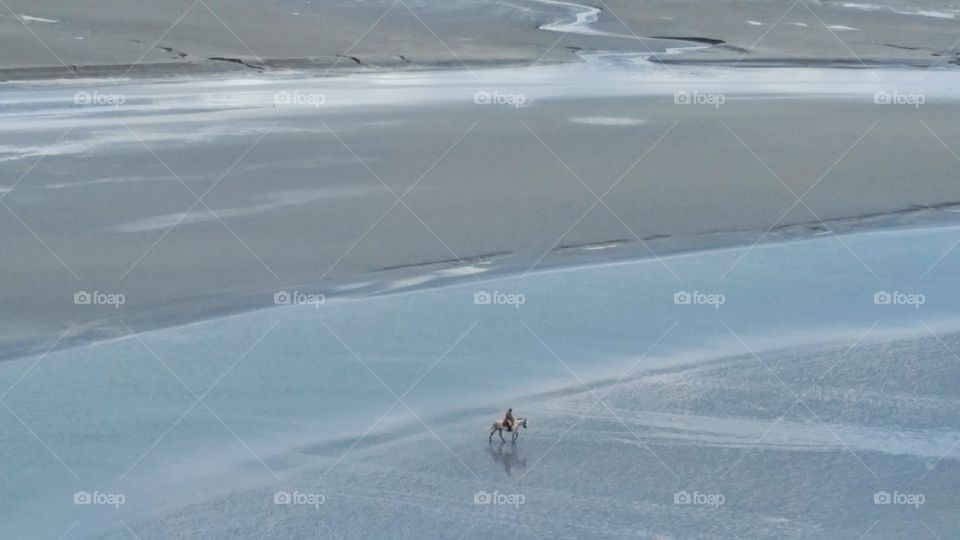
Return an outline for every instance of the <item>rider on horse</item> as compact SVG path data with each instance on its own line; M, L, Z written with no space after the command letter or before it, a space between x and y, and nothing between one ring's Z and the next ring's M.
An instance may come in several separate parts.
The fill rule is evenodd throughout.
M512 412L512 408L509 408L505 416L502 424L505 429L509 432L511 432L515 421Z

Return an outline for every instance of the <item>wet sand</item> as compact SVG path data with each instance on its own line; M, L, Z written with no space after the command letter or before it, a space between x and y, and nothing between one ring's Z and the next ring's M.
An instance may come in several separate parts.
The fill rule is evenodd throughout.
M543 266L573 250L607 258L622 248L633 256L776 239L786 229L802 237L911 218L929 212L948 220L960 196L960 162L950 153L960 135L953 118L952 75L938 72L919 80L914 72L811 71L804 83L796 70L752 72L769 82L723 83L723 105L675 103L677 90L713 93L719 70L682 76L654 64L625 69L615 59L588 67L563 66L483 72L479 81L465 71L315 80L212 79L184 83L11 85L4 94L13 106L2 121L11 135L0 149L0 165L9 179L0 214L7 263L1 267L3 305L4 349L9 357L45 347L69 328L60 346L129 332L119 321L144 329L272 305L274 292L298 287L334 295L340 285L377 279L376 272L407 268L410 273L490 262L520 271ZM921 106L875 103L875 89L925 90ZM76 291L124 293L127 302L120 307L73 304ZM82 107L72 103L76 92L126 98L123 105ZM275 95L307 96L323 94L324 105L276 105ZM479 92L526 99L523 106L475 102ZM850 93L822 95L831 85Z
M12 2L0 19L0 80L65 78L73 83L10 83L2 89L5 134L0 143L5 250L13 255L3 269L5 314L4 357L41 349L69 327L60 345L124 332L118 317L153 327L259 306L278 287L331 287L384 270L510 257L510 267L536 267L571 246L626 246L632 256L766 240L785 227L817 234L871 215L889 221L922 209L949 207L959 201L952 78L958 9L951 4L913 7L892 2L878 4L734 2L720 11L708 3L632 2L577 3L553 0L504 2L166 3L156 6ZM123 307L77 306L68 301L76 291L114 291L130 298ZM327 98L321 107L278 107L276 91L296 99ZM678 97L724 99L724 104L677 103ZM922 104L876 103L885 96L924 100ZM97 101L124 98L112 111ZM143 87L124 77L146 77Z
M0 389L3 486L0 537L127 538L475 537L518 533L551 538L822 538L956 536L958 305L957 289L960 152L956 4L926 0L726 2L406 1L176 1L153 4L11 0L0 18ZM487 426L509 404L532 418L518 445L487 444ZM925 496L925 505L877 504L887 492ZM524 496L524 508L482 504L487 493ZM290 492L326 498L311 506L277 499ZM722 505L702 507L703 494L724 497ZM100 504L103 495L124 497L125 504Z
M53 0L11 0L0 15L0 80L70 77L142 76L293 69L324 72L332 68L348 70L482 67L491 65L572 62L578 50L661 51L671 47L708 43L709 47L683 54L683 60L726 62L749 65L753 62L813 65L841 62L857 65L878 63L923 66L955 64L959 10L956 5L939 3L937 10L879 5L876 9L853 9L840 2L741 1L724 4L722 10L709 2L615 0L579 3L536 0L461 2L405 1L339 2L272 2L211 0L203 3L181 0L152 4L101 2L67 4Z

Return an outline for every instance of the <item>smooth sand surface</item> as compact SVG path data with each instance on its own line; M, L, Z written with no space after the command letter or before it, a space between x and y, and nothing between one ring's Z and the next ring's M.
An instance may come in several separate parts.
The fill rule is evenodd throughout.
M830 233L836 223L960 202L960 163L950 150L960 138L953 100L933 93L922 106L875 104L871 94L826 98L800 84L784 84L770 95L741 94L734 85L722 106L674 104L674 82L646 95L604 97L591 95L606 66L592 71L556 67L528 73L529 83L507 88L492 82L446 84L445 80L471 81L469 72L339 80L340 87L296 79L272 86L259 80L210 80L208 92L164 83L141 86L10 87L6 96L20 100L3 121L12 135L0 150L0 170L17 185L4 194L2 281L3 320L9 351L21 352L16 345L56 336L74 322L69 339L105 327L109 333L125 333L117 317L149 326L204 317L217 312L271 305L274 291L300 286L324 290L379 270L444 262L451 269L510 255L521 270L568 246L625 243L649 257L643 243L664 254L684 240L727 234L741 244L769 238L785 226L798 225L808 234ZM286 92L328 91L328 105L285 108L268 103L275 90ZM130 101L119 107L78 107L68 103L78 88L108 95L128 89ZM122 307L73 305L76 291L118 292L127 296ZM474 103L477 90L512 95L527 88L531 93L525 106ZM843 76L843 70L813 71L812 80ZM642 78L667 69L653 65L633 73ZM949 77L936 91L949 94ZM624 74L620 88L636 84Z
M586 4L552 0L429 2L105 2L12 1L0 18L0 79L82 78L71 85L10 83L0 91L5 132L0 142L5 251L12 254L2 268L5 336L7 355L17 355L75 325L66 338L122 331L115 319L176 322L259 304L279 287L326 284L385 269L510 255L537 265L551 252L578 245L654 244L658 253L672 250L684 239L718 235L749 243L785 226L800 225L815 233L831 230L819 222L898 213L959 202L957 140L950 76L956 38L955 6L944 4L930 17L929 6L886 2L864 10L839 3L733 2L718 10L713 2L609 2ZM750 66L932 66L936 85L922 105L874 103L877 94L851 92L845 70L826 69L799 83L787 72L740 69ZM293 115L250 89L262 85L267 93L279 79L282 91L307 100L330 93L332 107L304 106ZM877 76L876 92L912 99L925 68ZM114 84L102 77L192 75L225 71L192 87L172 78L140 88ZM72 305L72 294L80 290L124 292L129 301L120 308ZM704 97L689 81L712 82L705 96L731 94L722 106L676 104L678 92ZM380 74L344 82L310 80L332 68ZM77 95L91 99L131 98L113 110L77 102ZM725 64L714 72L698 72L695 64ZM478 94L506 104L475 103ZM201 205L194 197L212 187ZM692 73L693 79L659 79Z
M293 68L326 70L332 67L348 69L482 66L499 63L524 64L575 60L576 50L626 50L659 52L681 45L712 44L703 50L683 54L683 60L736 62L863 63L899 63L919 66L957 63L956 41L960 9L940 2L941 17L912 14L931 11L894 3L870 10L845 7L845 2L726 1L720 10L714 2L616 0L578 3L537 0L436 2L423 0L352 2L343 0L332 2L226 0L145 2L101 1L66 3L54 0L10 0L0 14L0 79L13 79L82 76L144 75ZM577 20L591 9L596 9L595 22Z

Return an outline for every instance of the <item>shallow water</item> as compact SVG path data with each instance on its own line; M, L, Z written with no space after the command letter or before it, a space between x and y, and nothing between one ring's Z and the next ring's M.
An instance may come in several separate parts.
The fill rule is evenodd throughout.
M889 539L917 529L917 518L950 536L950 485L956 481L953 346L958 325L955 253L942 256L956 239L957 227L896 230L676 255L662 259L560 269L382 296L334 299L324 304L283 307L202 322L0 364L0 377L11 390L2 398L15 413L3 419L7 500L17 501L3 512L4 527L17 536L57 535L78 520L74 535L91 538L119 536L127 526L143 536L220 538L239 535L298 536L328 525L341 537L363 537L392 522L391 537L460 536L477 520L475 536L489 530L488 516L520 516L540 537L561 536L723 537L715 516L742 537L846 537L881 517L891 522L878 536ZM532 421L518 446L487 448L485 426L508 404ZM926 494L928 503L918 509L873 507L872 495L881 490ZM326 495L322 508L274 506L272 498L277 489ZM672 504L674 494L683 491L726 495L720 510ZM523 508L474 506L473 496L481 490L526 496ZM72 504L71 495L80 491L124 494L120 509ZM474 294L491 292L493 302L477 304ZM19 418L38 436L25 438ZM602 409L589 408L605 393ZM738 267L722 279L720 270Z

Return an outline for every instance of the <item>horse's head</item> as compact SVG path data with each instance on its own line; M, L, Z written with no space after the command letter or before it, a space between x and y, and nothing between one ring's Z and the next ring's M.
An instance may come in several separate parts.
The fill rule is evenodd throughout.
M523 428L527 428L527 419L525 418L521 418L519 423Z

